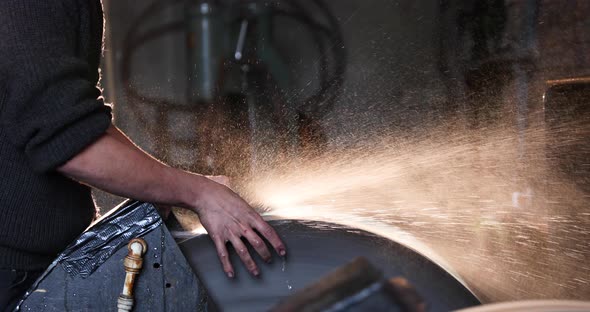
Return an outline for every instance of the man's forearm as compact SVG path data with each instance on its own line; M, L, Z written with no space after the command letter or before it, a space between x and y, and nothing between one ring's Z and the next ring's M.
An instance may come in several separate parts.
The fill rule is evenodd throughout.
M103 136L58 169L59 172L74 179L117 195L160 204L180 206L190 208L194 206L194 200L198 198L199 182L203 177L166 166L139 149L123 134L112 125Z
M285 256L285 246L273 228L242 199L228 188L202 176L171 168L152 158L137 147L112 125L104 135L58 169L59 172L79 181L118 195L152 203L177 206L188 208L198 213L200 220L215 244L221 262L225 271L230 278L234 276L233 266L229 260L226 244L231 242L243 262L251 273L256 276L260 273L241 238L249 241L261 257L266 261L270 260L271 254L258 233L272 244L274 248L281 256Z

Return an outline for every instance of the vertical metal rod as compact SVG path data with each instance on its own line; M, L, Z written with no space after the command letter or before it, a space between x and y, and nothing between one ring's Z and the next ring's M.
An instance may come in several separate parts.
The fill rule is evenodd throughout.
M243 55L243 51L248 25L248 20L244 19L241 23L240 31L236 48L235 55L234 55L236 60L241 60Z

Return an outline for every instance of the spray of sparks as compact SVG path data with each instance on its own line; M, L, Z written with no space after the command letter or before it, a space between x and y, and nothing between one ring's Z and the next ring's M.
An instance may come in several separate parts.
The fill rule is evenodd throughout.
M337 149L314 158L283 159L270 169L257 173L243 184L241 193L256 206L267 207L266 214L288 218L331 221L373 231L410 245L423 252L434 251L429 256L460 276L484 301L499 301L521 299L558 298L587 299L590 294L590 228L590 213L587 209L588 198L572 184L546 168L542 130L527 131L527 158L522 157L522 144L515 133L501 128L475 131L440 129L436 137L417 140L403 140L381 139L368 142L357 148ZM551 189L546 188L548 180L553 181Z

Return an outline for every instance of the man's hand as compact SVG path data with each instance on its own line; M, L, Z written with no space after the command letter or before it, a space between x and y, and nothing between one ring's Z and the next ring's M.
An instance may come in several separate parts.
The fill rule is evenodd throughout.
M225 186L210 180L201 184L199 197L192 207L199 216L202 224L208 232L214 242L224 270L231 279L234 275L234 271L230 261L226 243L231 243L246 267L254 276L258 276L260 272L248 251L248 249L242 240L243 237L251 244L264 261L269 262L271 259L271 255L265 243L259 234L269 241L279 255L286 255L285 246L273 228L263 220L261 216L236 194Z
M58 168L59 172L74 179L120 196L153 203L157 205L181 207L193 210L199 215L201 222L214 241L224 269L230 278L235 274L229 260L226 242L231 243L250 272L256 276L260 273L241 238L245 238L254 248L264 260L270 260L270 253L258 232L271 243L275 250L281 255L285 255L284 245L272 227L261 218L259 214L235 193L221 183L229 183L226 177L208 177L172 168L156 160L138 148L123 134L116 127L111 126L104 135L73 158Z

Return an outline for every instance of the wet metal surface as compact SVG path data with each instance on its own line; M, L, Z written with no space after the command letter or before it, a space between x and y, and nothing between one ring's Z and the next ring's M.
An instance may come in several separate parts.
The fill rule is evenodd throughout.
M143 259L143 267L140 274L136 278L133 291L134 299L134 311L148 312L175 311L207 311L207 298L200 283L193 273L166 227L161 222L158 227L142 236L148 247ZM37 282L20 305L20 311L40 311L51 312L74 311L117 311L117 299L122 290L126 274L123 262L129 251L126 245L114 250L114 254L106 259L92 274L85 276L81 274L71 275L60 262L55 262ZM149 210L155 209L153 205L145 204L144 209ZM86 256L91 257L95 254L91 251Z
M231 252L231 258L237 276L232 280L228 279L222 270L213 244L207 235L202 235L180 242L179 246L190 264L204 284L210 296L223 311L262 311L268 309L282 299L292 294L297 290L314 282L331 271L359 256L365 257L388 277L402 276L415 286L417 291L426 301L431 311L445 311L477 305L479 303L475 296L457 280L439 266L411 249L385 238L354 229L323 222L282 220L271 222L283 239L288 249L288 255L284 260L275 254L272 264L266 264L258 256L253 256L262 271L260 278L252 278L239 260L235 252Z

